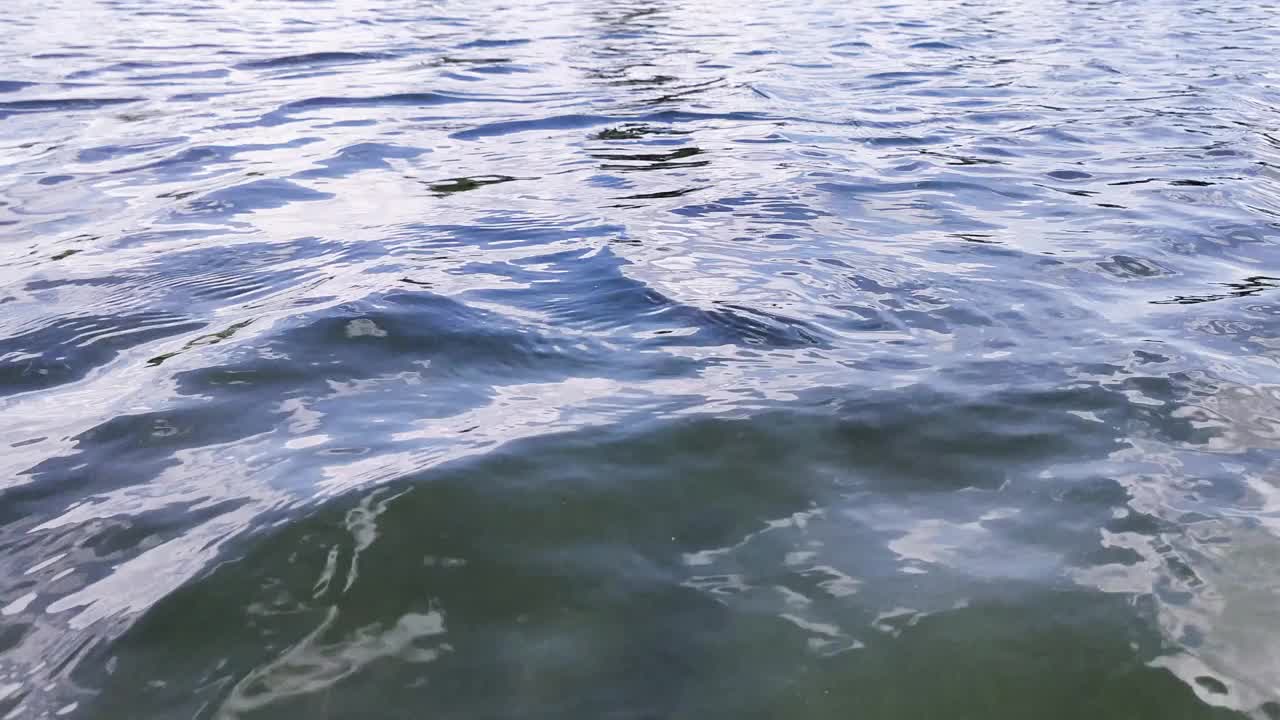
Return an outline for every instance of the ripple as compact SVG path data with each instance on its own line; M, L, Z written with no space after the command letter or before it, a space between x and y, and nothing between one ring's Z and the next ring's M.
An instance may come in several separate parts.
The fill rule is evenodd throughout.
M62 99L43 99L19 100L0 102L0 118L23 114L82 111L96 110L101 108L141 102L143 98L64 98Z
M1270 11L1257 3L1101 3L917 0L876 5L577 0L556 8L478 0L467 4L278 2L157 7L134 0L6 7L0 121L0 564L0 716L391 717L409 712L466 717L1273 717L1280 692L1274 605L1280 439L1280 303L1275 299L1280 181Z
M242 62L237 64L237 68L252 69L291 68L298 66L309 66L383 60L393 58L391 54L363 52L347 52L327 51L283 56Z
M127 314L68 317L0 340L0 394L23 392L70 382L82 378L93 369L111 362L121 352L131 347L200 328L203 323L178 315L160 312L145 312L132 315Z

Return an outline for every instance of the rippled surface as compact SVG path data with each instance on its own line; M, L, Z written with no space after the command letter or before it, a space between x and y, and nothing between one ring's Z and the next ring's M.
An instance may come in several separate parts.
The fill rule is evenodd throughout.
M564 3L16 0L0 25L0 607L0 712L12 717L158 718L343 717L573 718L1280 717L1280 260L1279 10L1262 3L907 0L896 4L570 0Z

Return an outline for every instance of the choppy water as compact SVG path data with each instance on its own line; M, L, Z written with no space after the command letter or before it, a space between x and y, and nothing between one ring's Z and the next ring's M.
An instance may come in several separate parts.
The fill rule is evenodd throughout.
M1280 8L1253 0L791 2L700 0L190 2L15 0L0 19L0 612L0 715L102 718L1028 718L1280 717L1280 328Z

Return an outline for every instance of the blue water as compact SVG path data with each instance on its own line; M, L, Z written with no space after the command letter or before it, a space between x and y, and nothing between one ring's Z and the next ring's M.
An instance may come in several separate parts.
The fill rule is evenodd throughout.
M1255 1L908 0L885 4L707 0L147 2L12 0L0 14L0 630L0 716L111 718L1123 718L1280 717L1280 8Z

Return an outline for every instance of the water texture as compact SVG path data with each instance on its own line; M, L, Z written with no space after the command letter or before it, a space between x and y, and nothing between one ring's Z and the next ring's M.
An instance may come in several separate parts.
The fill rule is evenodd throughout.
M1280 718L1280 64L1280 7L1254 0L907 0L890 4L769 0L291 1L11 0L0 18L0 718L903 718Z

